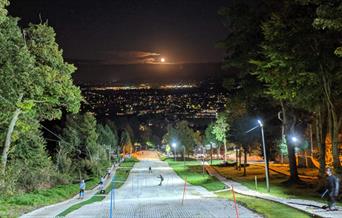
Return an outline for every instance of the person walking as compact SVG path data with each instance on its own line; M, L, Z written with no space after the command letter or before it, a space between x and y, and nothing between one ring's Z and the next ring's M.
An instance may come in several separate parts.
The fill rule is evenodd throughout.
M104 186L104 177L101 177L100 179L99 186L100 194L104 194L105 193Z
M150 165L149 167L149 173L151 174L152 173L152 169Z
M162 183L164 180L163 176L160 174L161 175L157 178L160 178L160 181L159 186L162 186Z
M339 178L333 174L333 172L331 168L327 168L326 172L328 176L327 179L327 189L329 198L328 201L328 209L331 210L337 210L336 205L336 200L338 196L339 192Z
M79 199L83 199L84 197L86 185L84 180L81 180L80 185Z

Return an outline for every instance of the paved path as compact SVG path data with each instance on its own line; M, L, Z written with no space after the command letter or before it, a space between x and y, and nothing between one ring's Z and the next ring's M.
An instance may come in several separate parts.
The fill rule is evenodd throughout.
M179 177L175 173L166 163L156 159L157 154L153 152L144 151L144 154L140 156L141 161L135 165L124 185L119 189L115 191L115 207L113 217L127 217L125 218L142 217L152 218L163 217L167 218L176 217L174 218L182 217L186 218L201 217L205 218L216 217L220 218L229 217L236 217L235 210L232 202L223 199L219 199L212 193L201 187L197 186L187 185L187 191L185 196L184 205L181 204L184 185L184 181ZM67 216L71 218L94 217L109 217L109 211L110 201L109 196L103 201L87 205L72 213ZM250 218L257 217L262 217L241 206L239 206L240 217L246 217ZM158 186L160 180L156 177L162 174L165 179L162 186ZM153 173L149 174L148 169L151 165Z
M310 200L296 199L287 199L274 196L269 194L258 192L254 190L248 188L237 182L227 179L219 174L216 170L209 165L205 165L206 169L208 173L218 178L222 182L228 186L233 186L235 192L246 195L260 198L284 204L312 214L316 216L322 217L341 218L342 216L342 208L338 206L338 211L329 211L322 209L323 203L318 202Z
M98 192L98 187L97 185L94 189L85 191L85 198L81 200L79 198L78 200L79 196L78 194L76 195L72 198L62 202L55 204L43 207L28 213L21 216L21 218L52 218L56 216L73 205L78 203L89 199ZM106 179L105 182L105 186L109 183L111 179ZM112 168L111 174L112 176L114 172L115 173L116 168Z

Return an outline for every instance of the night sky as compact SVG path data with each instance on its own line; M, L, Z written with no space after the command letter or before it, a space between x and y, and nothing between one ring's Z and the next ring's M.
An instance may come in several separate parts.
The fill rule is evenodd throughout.
M211 74L219 71L218 63L223 59L223 50L215 48L215 43L224 38L226 32L217 13L219 8L226 5L230 1L215 0L97 0L12 0L9 9L10 15L20 17L20 25L25 26L28 22L39 23L41 18L55 28L58 43L64 51L64 57L71 62L76 64L79 68L75 76L76 82L94 82L115 81L122 82L129 81L140 82L157 81L162 78L176 80L188 79L197 75ZM160 65L161 58L165 58L166 62Z

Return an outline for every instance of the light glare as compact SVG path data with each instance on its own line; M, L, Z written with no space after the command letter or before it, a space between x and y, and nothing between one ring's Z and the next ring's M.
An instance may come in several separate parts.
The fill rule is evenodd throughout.
M259 125L262 126L263 126L263 122L262 124L261 120L258 120Z

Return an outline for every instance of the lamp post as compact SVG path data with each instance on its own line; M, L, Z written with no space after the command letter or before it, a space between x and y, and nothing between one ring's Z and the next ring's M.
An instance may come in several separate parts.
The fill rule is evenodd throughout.
M265 171L266 181L267 191L270 192L269 179L269 173L268 175L269 169L268 171L267 157L265 141L264 136L263 124L259 119L258 122L261 129L262 139L263 149L264 157L265 167Z
M177 144L176 143L172 143L172 147L174 148L174 158L176 162L176 148Z

